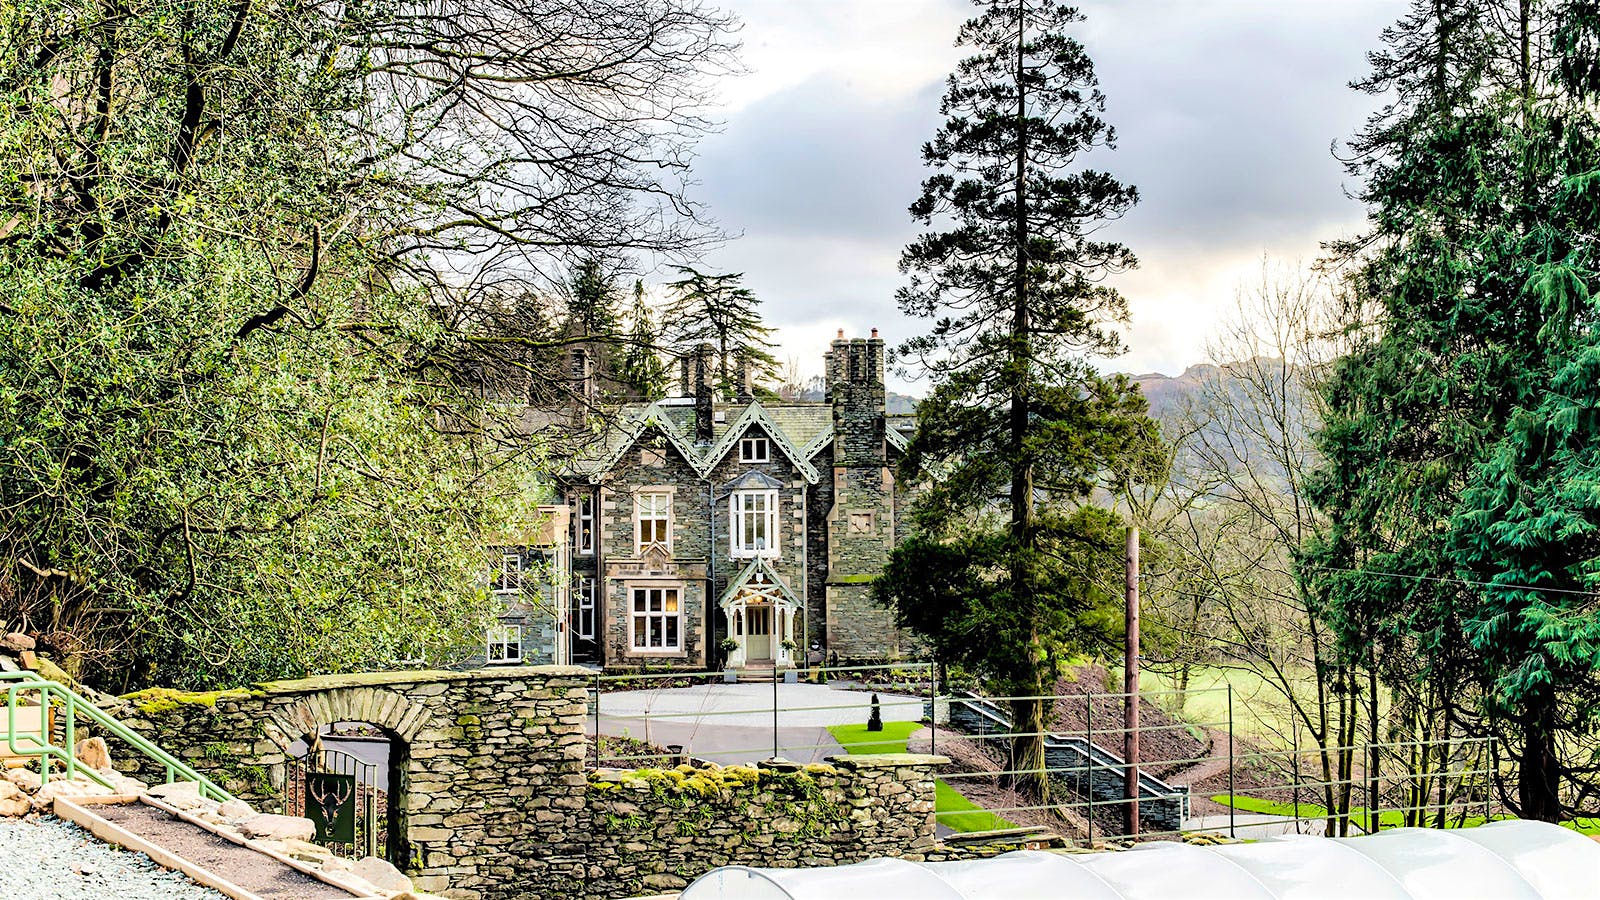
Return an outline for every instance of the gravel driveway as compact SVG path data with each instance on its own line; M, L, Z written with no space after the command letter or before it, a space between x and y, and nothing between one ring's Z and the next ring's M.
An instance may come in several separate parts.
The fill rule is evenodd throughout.
M227 900L223 894L195 884L183 876L160 867L144 855L110 847L77 826L51 816L25 819L0 819L0 898L7 900L181 900Z

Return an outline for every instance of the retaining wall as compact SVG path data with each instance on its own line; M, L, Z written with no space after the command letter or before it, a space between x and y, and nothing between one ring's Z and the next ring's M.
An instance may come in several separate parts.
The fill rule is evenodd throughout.
M826 766L586 772L584 722L590 671L548 666L460 672L398 672L269 683L250 690L195 694L155 690L130 696L110 712L261 810L276 810L284 791L290 747L338 721L376 724L392 737L390 787L401 810L389 856L413 878L417 889L461 900L564 899L608 900L679 887L716 865L827 865L883 856L918 857L934 846L934 769L943 758L902 755L843 757ZM113 742L113 759L124 772L152 783L166 781L166 772Z

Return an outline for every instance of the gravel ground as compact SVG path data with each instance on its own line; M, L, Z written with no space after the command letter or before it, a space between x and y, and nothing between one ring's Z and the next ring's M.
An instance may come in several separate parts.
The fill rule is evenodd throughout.
M0 819L0 900L103 900L109 896L122 900L226 900L223 894L197 885L183 876L160 867L144 855L110 847L77 826L52 817L22 819Z

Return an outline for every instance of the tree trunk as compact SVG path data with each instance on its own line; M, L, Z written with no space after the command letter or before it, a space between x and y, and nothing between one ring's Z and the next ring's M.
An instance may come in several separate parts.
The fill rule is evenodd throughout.
M1557 752L1553 722L1553 700L1546 694L1542 693L1530 699L1527 713L1523 721L1523 744L1518 761L1518 795L1521 818L1559 823L1563 812L1559 792L1561 767Z
M1026 128L1026 94L1024 84L1025 8L1019 4L1016 43L1016 203L1011 342L1009 357L1009 448L1013 466L1010 490L1011 528L1015 546L1011 568L1012 581L1020 601L1030 608L1035 607L1031 582L1032 552L1035 543L1033 467L1027 439L1030 427L1029 388L1031 362L1031 325L1027 300L1027 245L1029 232L1025 194L1028 151ZM1013 701L1013 766L1017 786L1042 803L1049 799L1049 785L1044 763L1044 705L1042 700ZM1044 695L1043 650L1036 628L1030 634L1026 674L1021 680L1032 697Z

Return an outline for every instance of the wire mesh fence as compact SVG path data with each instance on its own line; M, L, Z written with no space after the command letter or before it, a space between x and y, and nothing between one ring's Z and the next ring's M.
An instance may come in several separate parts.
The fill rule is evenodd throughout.
M1298 727L1270 733L1239 723L1261 721L1240 703L1230 687L1140 691L1139 755L1130 764L1124 714L1129 694L1090 689L1030 696L997 697L943 689L931 663L814 667L756 682L730 683L726 672L677 672L594 676L589 713L592 765L623 768L666 767L683 764L750 764L775 757L808 764L847 753L911 752L943 755L951 760L939 770L936 820L944 832L1031 830L1074 839L1169 838L1200 831L1247 838L1283 833L1355 835L1394 826L1453 827L1478 823L1499 813L1492 800L1493 756L1489 738L1462 736L1437 740L1309 741ZM1046 724L1042 731L1014 728L1012 714L1041 705ZM1221 713L1207 719L1182 714L1193 707Z

